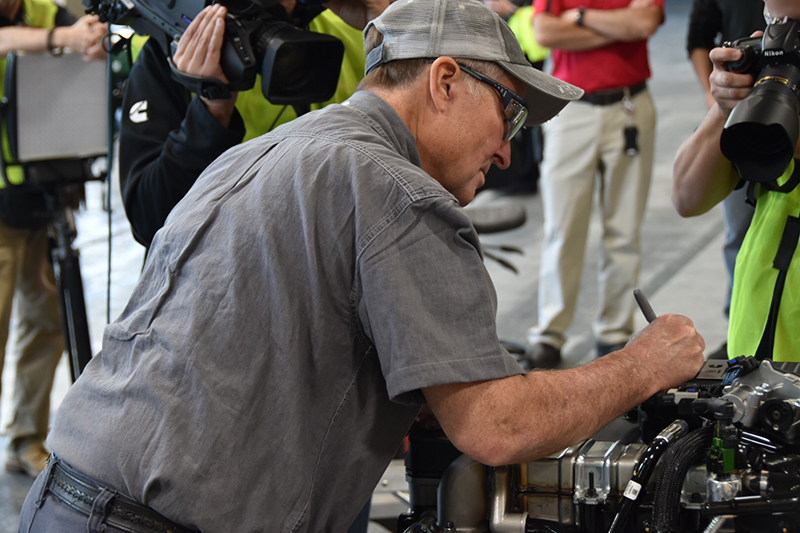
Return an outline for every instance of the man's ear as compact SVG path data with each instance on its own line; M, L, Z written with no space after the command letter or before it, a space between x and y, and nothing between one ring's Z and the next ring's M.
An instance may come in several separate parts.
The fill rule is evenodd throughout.
M451 103L456 94L453 93L455 84L463 74L456 62L453 58L444 56L436 59L431 66L429 73L429 90L433 104L439 112L444 112Z

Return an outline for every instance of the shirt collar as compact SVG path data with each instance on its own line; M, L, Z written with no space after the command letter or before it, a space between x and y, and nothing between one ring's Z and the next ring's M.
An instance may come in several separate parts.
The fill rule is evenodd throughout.
M417 147L415 137L391 105L374 93L364 90L356 92L342 104L356 110L363 115L369 124L378 134L395 148L399 154L418 167L422 168L422 162Z

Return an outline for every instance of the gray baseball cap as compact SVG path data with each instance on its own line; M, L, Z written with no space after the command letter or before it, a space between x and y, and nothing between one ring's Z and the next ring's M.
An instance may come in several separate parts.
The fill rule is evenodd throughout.
M523 97L529 105L529 113L524 126L539 124L552 118L569 102L579 99L583 93L581 89L544 73L531 66L510 27L496 14L478 0L397 0L365 27L364 34L373 26L383 35L383 42L366 55L366 74L381 65L395 60L421 58L436 58L442 56L488 61L496 63L513 76L527 85L527 89Z

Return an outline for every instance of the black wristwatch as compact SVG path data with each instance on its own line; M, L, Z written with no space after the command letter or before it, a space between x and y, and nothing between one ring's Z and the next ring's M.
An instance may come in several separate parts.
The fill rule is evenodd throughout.
M578 10L576 19L575 23L579 26L584 26L584 18L586 10L586 8L582 6L577 8L579 9Z
M46 36L46 46L47 50L51 55L55 56L59 56L63 53L63 49L60 47L55 47L53 43L53 38L54 30L57 28L55 27L48 29Z

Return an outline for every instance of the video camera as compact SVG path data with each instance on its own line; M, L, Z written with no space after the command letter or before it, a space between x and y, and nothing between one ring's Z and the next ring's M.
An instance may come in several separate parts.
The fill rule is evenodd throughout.
M739 61L726 64L729 71L752 74L756 79L752 92L734 108L727 121L721 136L720 146L723 153L733 164L743 179L755 182L769 182L781 176L791 161L800 131L797 120L800 113L800 21L784 19L768 26L762 37L739 39L724 46L739 49L743 56Z
M230 84L226 85L215 79L190 76L179 72L170 61L174 78L194 92L212 99L229 98L232 91L240 91L253 88L257 73L262 75L262 93L271 103L279 105L298 105L324 101L332 97L336 90L345 46L336 37L303 30L290 23L278 0L222 0L227 9L226 32L222 51L221 66ZM101 21L130 26L137 33L157 38L166 52L174 54L179 39L197 14L215 0L83 0L87 13L99 15ZM299 0L298 9L308 14L308 20L322 11L321 0Z

